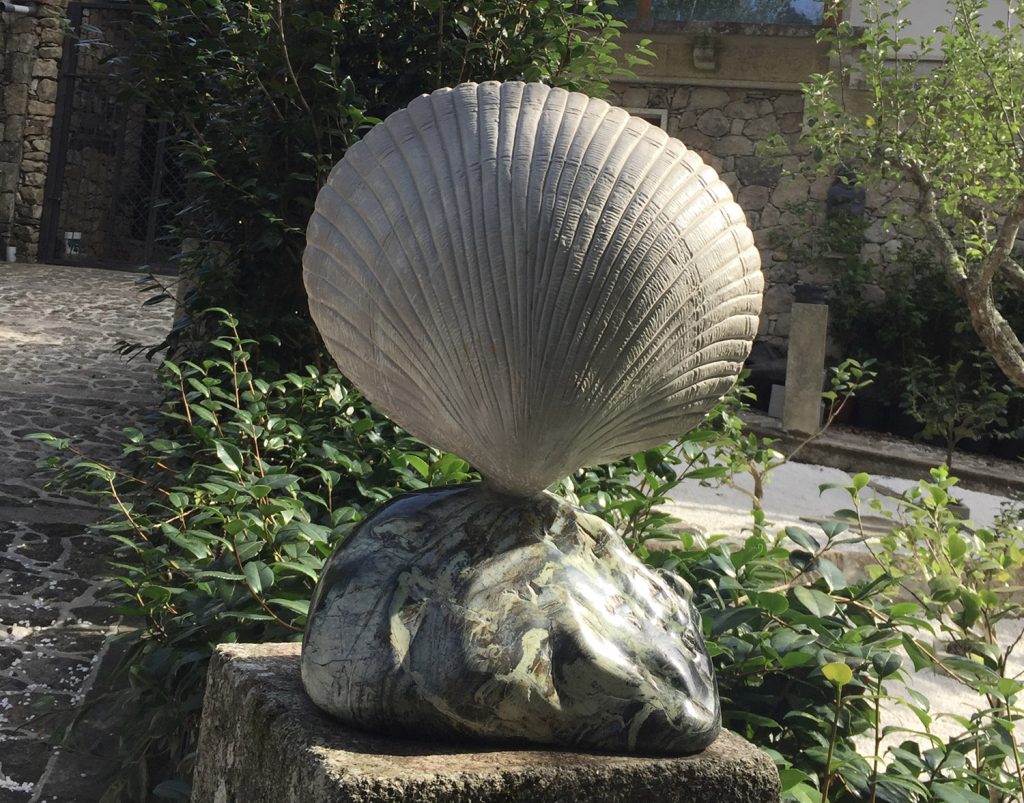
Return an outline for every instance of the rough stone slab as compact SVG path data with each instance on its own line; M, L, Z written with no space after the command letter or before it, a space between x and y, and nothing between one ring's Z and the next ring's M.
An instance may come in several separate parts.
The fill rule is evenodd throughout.
M307 698L300 683L298 643L220 645L210 666L192 798L193 803L323 803L339 801L428 801L489 803L499 801L621 803L650 800L695 803L765 803L779 800L778 774L769 757L733 733L726 732L702 754L677 759L486 747L478 744L440 744L377 736L348 729L321 712Z
M807 434L816 434L820 426L822 402L821 396L826 350L828 307L822 304L794 303L792 309L786 378L786 391L783 415L783 427L786 431Z

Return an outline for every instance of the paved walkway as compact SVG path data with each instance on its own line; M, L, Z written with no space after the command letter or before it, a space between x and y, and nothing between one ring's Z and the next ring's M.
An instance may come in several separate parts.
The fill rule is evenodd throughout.
M0 803L68 803L98 799L90 778L66 779L68 760L50 746L93 681L103 640L116 626L116 619L96 601L108 546L85 532L85 525L98 516L95 510L45 489L46 476L34 467L46 450L22 438L30 432L45 431L73 438L83 451L101 458L116 457L122 427L137 422L158 398L153 365L141 357L127 362L113 351L119 338L157 343L170 326L170 305L143 308L133 274L90 269L0 263Z

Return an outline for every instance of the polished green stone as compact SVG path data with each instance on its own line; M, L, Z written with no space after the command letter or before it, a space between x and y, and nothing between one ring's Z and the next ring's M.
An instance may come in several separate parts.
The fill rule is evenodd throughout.
M645 568L608 524L547 493L524 499L494 495L477 484L421 492L396 499L365 521L330 559L312 600L301 660L303 683L313 702L348 724L390 734L532 743L631 753L680 754L701 750L713 741L720 729L719 703L711 663L703 645L699 617L688 602L688 588L677 577Z

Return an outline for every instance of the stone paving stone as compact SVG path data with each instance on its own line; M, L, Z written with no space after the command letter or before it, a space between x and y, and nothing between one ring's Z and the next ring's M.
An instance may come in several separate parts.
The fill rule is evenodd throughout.
M46 486L49 477L35 465L50 452L23 436L42 430L72 439L87 455L105 460L117 460L123 426L139 426L160 399L153 364L141 359L126 361L113 351L119 339L156 344L169 327L171 310L167 305L143 308L131 273L37 265L0 265L0 803L72 803L97 800L105 768L54 746L96 678L100 652L107 636L118 629L118 618L98 596L112 544L85 530L102 512Z

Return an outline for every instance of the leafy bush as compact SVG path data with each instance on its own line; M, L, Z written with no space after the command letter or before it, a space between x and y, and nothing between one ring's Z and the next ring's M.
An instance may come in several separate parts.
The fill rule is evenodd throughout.
M1010 650L999 651L994 624L1020 612L1010 591L1024 560L1024 539L1019 520L1008 517L989 530L975 530L948 512L949 477L941 471L890 507L861 499L869 477L856 474L848 487L852 506L816 535L794 526L774 535L754 492L750 532L705 538L679 531L662 504L683 479L733 483L745 472L763 478L786 459L771 442L742 430L743 393L725 399L702 427L674 444L654 448L610 466L582 470L561 483L560 492L617 526L638 555L656 568L679 573L692 585L718 675L725 723L769 751L780 767L786 800L855 801L997 800L1023 788L1012 726L1022 685L1005 674ZM465 461L423 445L375 412L339 374L311 368L270 381L253 375L250 342L238 336L236 318L224 317L227 335L211 343L220 356L200 362L164 363L164 429L152 435L129 429L124 458L136 465L133 474L90 460L61 438L35 436L71 453L70 459L50 458L68 484L106 498L115 517L98 528L118 545L109 597L140 626L129 634L120 704L132 712L121 735L124 770L107 799L144 799L154 785L159 797L181 796L192 764L207 661L217 642L297 639L304 624L307 604L326 556L366 514L398 493L476 478ZM905 677L904 655L917 667L934 666L978 693L984 706L974 719L959 719L964 734L946 743L930 733L940 716L919 694L904 701L923 725L911 738L890 746L895 730L885 725L888 684ZM836 548L853 542L874 550L878 567L865 579L847 578L830 556ZM850 363L833 372L832 408L866 380L862 366ZM875 545L867 539L861 513L865 505L891 518L893 534ZM943 656L930 639L941 632L955 654ZM918 582L910 568L919 564L925 573Z
M772 535L758 496L765 478L788 459L768 440L746 432L740 418L744 396L742 389L715 408L704 427L678 442L572 478L572 491L582 504L617 525L649 565L681 574L692 586L719 682L725 724L768 751L778 763L785 801L1010 801L1024 795L1024 777L1013 725L1024 713L1017 703L1024 684L1006 672L1016 642L1000 646L995 625L1021 616L1016 587L1024 571L1024 517L1008 513L992 528L976 529L951 511L953 480L943 466L900 497L864 496L871 478L861 472L845 487L852 504L814 534L793 526ZM659 507L683 477L729 483L744 475L752 477L752 524L749 533L702 537L674 531L672 517ZM936 671L960 683L979 708L972 717L947 713L913 690L894 691L893 684L907 681L909 666ZM833 369L828 421L851 393L869 383L872 373L854 360ZM875 558L865 577L849 578L829 557L838 548L863 548ZM906 732L890 719L895 705L911 711L922 728ZM890 535L871 538L864 522L865 510L889 522ZM952 720L963 730L950 739L935 735L933 725Z
M699 459L687 438L679 446L658 448L611 467L574 478L576 496L616 523L650 565L681 574L694 589L694 600L704 619L706 640L716 667L725 724L768 751L779 765L785 801L984 801L1018 799L1024 788L1012 724L1024 714L1016 703L1024 685L1006 673L1015 642L1000 647L995 625L1021 616L1017 585L1024 570L1024 518L1008 514L992 528L976 529L951 511L953 480L944 467L900 497L865 496L870 476L857 473L845 487L852 504L814 534L795 526L773 534L757 501L752 499L752 527L747 534L701 536L674 532L671 516L655 507L647 519L638 490L614 494L616 486L640 479L656 506L677 483L679 474L729 481L738 464L763 477L786 459L756 435L734 436L733 399L717 409L711 420L726 419L727 427L694 432ZM979 706L974 717L945 713L912 689L897 693L890 686L907 680L908 667L934 670L960 683ZM838 548L862 548L875 557L866 577L850 578L829 558ZM863 519L866 510L890 522L890 535L870 538ZM922 728L903 733L886 706L911 710ZM949 740L933 734L933 724L954 720L963 731ZM719 462L731 450L734 464Z
M955 449L965 438L977 438L989 432L998 439L1009 438L1019 434L1024 424L1010 429L1008 407L1011 398L1021 396L1021 392L1001 380L1001 375L990 355L981 349L944 365L926 357L918 357L905 373L903 403L907 412L923 426L922 437L937 439L946 449L945 465L952 468Z
M971 327L961 301L949 291L942 268L928 252L903 247L892 264L884 267L860 259L856 249L835 262L837 283L830 298L831 332L844 352L861 359L874 358L880 378L870 394L893 411L902 411L921 426L921 437L936 441L947 449L946 463L950 466L956 449L965 440L977 440L987 436L999 439L1018 438L1024 423L1024 393L1009 385ZM856 221L835 223L848 252L860 234ZM1004 310L1012 322L1024 321L1024 310L1010 298L1004 302Z
M248 333L274 330L284 345L273 354L287 368L319 360L320 339L309 318L301 274L304 233L317 194L332 167L371 125L425 92L466 81L521 79L603 94L611 77L625 74L615 54L622 25L595 2L572 0L449 2L442 0L352 0L343 4L309 0L151 0L133 30L140 43L129 57L125 92L177 133L168 144L188 175L187 199L172 224L173 239L184 246L179 260L184 284L177 288L152 285L161 300L178 295L180 315L171 337L192 356L205 347L208 324L198 313L212 304L233 308ZM625 61L651 55L641 43L639 51L625 54Z
M985 9L1002 10L1004 4L978 0L949 0L942 22L933 32L912 37L908 0L872 0L859 5L863 15L856 25L844 16L844 3L828 3L817 40L829 48L829 70L811 75L803 87L806 124L799 139L820 172L854 169L866 186L886 190L894 183L907 192L906 215L919 222L945 279L941 286L963 305L973 330L1010 382L1024 389L1024 347L1004 306L1022 301L1015 244L1024 219L1024 175L1021 170L1020 123L1006 110L1024 108L1024 58L1006 58L1007 53L1018 54L1024 26L1017 4L1008 4L1006 16L989 24Z
M1021 612L1012 594L1023 570L1024 533L1018 521L1007 520L988 530L975 530L949 510L951 479L939 468L930 482L922 482L900 498L862 500L870 477L857 473L846 487L853 505L815 535L794 526L771 537L761 529L742 541L716 536L703 543L684 535L679 552L650 554L649 559L684 575L695 589L695 601L703 615L721 689L724 722L776 756L787 801L951 801L1016 800L1024 790L1019 751L1012 725L1023 713L1016 703L1024 684L1006 675L1007 659L1016 644L1000 648L994 625ZM931 668L963 684L980 706L973 718L944 713L923 696L909 689L897 694L888 687L907 678L904 667L908 657L915 670ZM878 562L863 579L848 578L827 556L839 546L856 544L870 551ZM891 521L892 533L876 544L865 532L861 510L866 507ZM901 728L887 722L890 705L910 709L922 726L899 739ZM949 740L934 735L932 725L952 718L963 731ZM935 633L945 634L948 643L936 646Z
M920 359L948 362L967 350L981 346L971 331L961 304L948 290L942 270L929 253L904 246L891 264L886 267L859 259L859 247L863 240L858 237L855 254L844 262L839 273L840 287L830 298L830 311L835 308L832 331L844 352L857 356L871 356L879 359L881 380L890 391L887 401L899 403L905 373ZM849 236L854 236L861 221L855 219L850 225ZM881 295L864 292L871 285L881 291Z
M249 367L252 342L238 337L236 318L222 319L230 335L212 341L222 356L197 362L164 362L161 371L168 399L162 412L167 431L150 438L137 429L126 430L125 457L137 463L133 475L76 454L67 440L34 436L73 453L62 471L64 481L110 500L115 519L97 528L119 545L109 599L142 627L130 634L125 666L128 686L119 703L134 710L120 739L125 772L110 794L145 800L151 756L178 765L188 777L198 724L206 664L215 643L295 639L301 636L309 600L325 559L356 523L395 494L475 478L466 462L416 441L373 409L336 371L322 373L313 367L270 382L254 376Z

